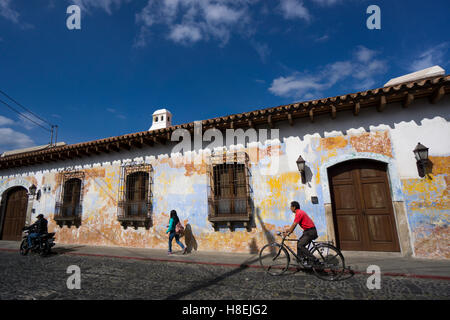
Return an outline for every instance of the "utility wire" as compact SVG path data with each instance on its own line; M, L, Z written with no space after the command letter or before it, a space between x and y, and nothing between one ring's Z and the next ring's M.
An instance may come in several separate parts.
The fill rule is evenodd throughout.
M21 116L32 122L43 129L49 132L52 132L52 130L50 130L42 125L26 116L25 114L19 111L7 103L2 100L0 100L1 104L2 103L12 110L17 113Z
M14 99L4 92L5 91L0 90L1 95L2 94L19 106L29 113L33 115L35 117L44 122L45 122L51 126L53 126L53 124L52 124L46 120L42 118L36 114L32 112L32 111L25 107Z

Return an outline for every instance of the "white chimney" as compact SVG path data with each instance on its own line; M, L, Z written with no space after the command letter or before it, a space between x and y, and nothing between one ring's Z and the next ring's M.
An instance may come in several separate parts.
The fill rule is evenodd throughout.
M172 116L171 112L166 109L159 109L154 112L152 118L153 118L152 122L152 126L149 129L149 131L154 130L166 128L171 126Z
M429 68L417 71L400 77L394 78L388 81L384 86L384 87L393 86L404 83L421 80L437 76L440 76L445 75L445 70L439 66L434 66Z

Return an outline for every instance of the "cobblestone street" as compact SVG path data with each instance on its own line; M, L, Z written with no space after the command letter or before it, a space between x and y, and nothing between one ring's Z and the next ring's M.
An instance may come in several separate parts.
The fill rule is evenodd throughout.
M0 252L0 268L1 272L0 299L133 299L251 299L390 299L450 299L450 282L445 280L434 280L386 276L381 278L381 290L370 290L366 288L367 275L356 275L346 280L332 283L320 280L312 275L298 272L279 277L270 276L260 269L249 269L191 264L159 262L96 257L76 256L57 254L42 258L36 255L22 256L13 252ZM67 268L72 265L78 265L81 270L81 290L69 290L66 284L68 277Z

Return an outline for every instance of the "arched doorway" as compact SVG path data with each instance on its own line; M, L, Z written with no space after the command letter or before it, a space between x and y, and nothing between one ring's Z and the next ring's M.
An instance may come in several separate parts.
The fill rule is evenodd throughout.
M400 251L398 237L394 215L390 190L387 174L387 163L370 160L353 160L337 164L328 169L328 173L335 230L337 244L343 250L368 251L387 251L396 252Z
M1 220L2 221L1 236L1 240L11 240L16 241L21 240L22 234L22 228L25 226L28 202L28 193L26 189L22 187L15 187L5 192L3 196L2 207L2 212L3 216Z

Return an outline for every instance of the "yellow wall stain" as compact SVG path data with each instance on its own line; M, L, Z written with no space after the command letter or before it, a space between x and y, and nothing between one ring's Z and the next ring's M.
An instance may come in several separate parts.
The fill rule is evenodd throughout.
M441 156L442 157L436 156L429 156L429 159L432 163L432 174L434 175L445 174L449 174L450 172L450 157L446 156L445 157Z

